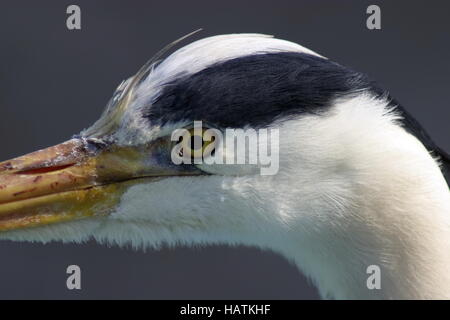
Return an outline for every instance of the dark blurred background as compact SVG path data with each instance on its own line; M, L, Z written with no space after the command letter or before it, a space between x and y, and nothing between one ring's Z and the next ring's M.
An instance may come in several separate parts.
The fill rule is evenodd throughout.
M125 1L1 0L0 9L0 161L63 141L94 122L118 84L137 70L146 60L167 43L200 27L205 29L190 40L217 34L248 32L264 33L299 43L338 62L369 74L390 91L423 125L439 145L450 152L449 120L450 116L449 92L450 50L450 2L446 1L269 1ZM221 299L317 299L317 292L291 264L275 254L247 248L214 247L202 249L165 249L161 251L136 252L89 243L84 245L40 244L0 242L0 298L71 299L82 298ZM66 7L71 4L80 5L82 13L82 30L70 32L66 27ZM82 268L82 291L66 290L66 266L76 264ZM371 4L380 5L382 13L382 30L373 31L366 29L366 7Z

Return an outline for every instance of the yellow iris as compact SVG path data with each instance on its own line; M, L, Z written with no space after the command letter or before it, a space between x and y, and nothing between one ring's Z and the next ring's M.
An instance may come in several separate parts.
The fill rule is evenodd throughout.
M180 137L181 147L179 153L180 157L187 159L195 160L202 159L209 156L213 154L215 147L216 137L206 128L192 128L188 129L184 135Z

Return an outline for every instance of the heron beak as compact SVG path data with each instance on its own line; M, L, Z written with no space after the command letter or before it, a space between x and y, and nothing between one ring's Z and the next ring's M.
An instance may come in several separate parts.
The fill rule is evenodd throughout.
M86 147L86 143L80 139L73 139L64 143L11 160L0 163L0 231L4 231L27 227L32 227L93 216L104 216L110 214L118 204L123 193L129 186L138 182L139 178L154 179L163 175L176 175L176 172L155 165L149 166L144 160L144 153L148 157L149 150L144 150L134 147L114 147L98 152L89 151Z

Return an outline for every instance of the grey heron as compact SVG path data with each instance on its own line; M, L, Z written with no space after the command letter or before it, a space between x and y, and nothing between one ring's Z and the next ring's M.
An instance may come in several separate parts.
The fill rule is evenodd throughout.
M450 298L450 191L444 176L450 165L450 157L435 145L416 120L383 89L365 75L341 65L297 44L259 34L231 34L211 37L196 41L159 60L151 60L135 75L120 85L100 119L92 126L62 144L0 163L0 238L18 241L59 241L80 243L90 239L119 246L129 244L136 248L159 247L163 245L222 244L254 246L277 252L296 264L301 271L312 280L324 298L390 298L395 299ZM279 130L279 172L273 176L246 170L246 165L174 164L170 157L173 146L171 134L175 129L188 127L193 121L200 121L215 129L270 128ZM380 266L382 283L380 290L369 290L367 286L367 266Z

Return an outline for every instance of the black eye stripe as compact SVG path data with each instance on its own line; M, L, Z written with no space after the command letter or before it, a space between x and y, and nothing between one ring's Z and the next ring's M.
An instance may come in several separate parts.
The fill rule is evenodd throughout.
M242 57L222 62L207 68L195 74L183 76L166 86L153 104L147 107L144 116L149 119L151 124L162 124L184 120L201 120L223 128L230 127L241 128L247 125L256 128L267 126L275 120L304 113L317 113L327 108L334 97L369 88L381 93L366 76L323 58L303 53L290 53L286 52L261 54Z

